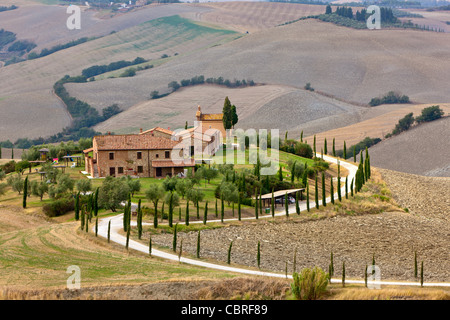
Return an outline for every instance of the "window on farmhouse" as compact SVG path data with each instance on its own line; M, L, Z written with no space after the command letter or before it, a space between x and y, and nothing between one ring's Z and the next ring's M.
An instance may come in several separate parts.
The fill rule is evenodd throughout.
M123 167L118 167L118 172L119 174L123 174L124 170L123 172Z
M114 153L112 152L109 153L109 158L110 160L114 160Z
M138 173L143 173L143 166L138 166L138 167L137 170L138 168Z
M137 159L142 159L142 152L137 152Z
M165 158L168 159L170 158L170 151L165 151Z

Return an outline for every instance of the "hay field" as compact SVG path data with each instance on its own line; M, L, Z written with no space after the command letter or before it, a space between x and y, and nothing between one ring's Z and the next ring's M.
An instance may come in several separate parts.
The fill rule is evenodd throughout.
M149 257L144 254L131 255L123 248L113 244L109 245L105 239L100 240L91 234L86 236L83 232L77 231L78 223L65 223L22 230L0 234L0 265L2 272L0 276L0 288L28 289L65 288L69 274L65 273L69 266L75 265L81 268L81 287L152 283L162 281L181 280L187 278L191 280L219 279L232 276L226 273L183 265L176 262L169 262Z
M450 49L449 34L410 30L355 30L313 20L306 20L248 35L219 47L210 48L184 58L171 61L157 68L143 72L135 77L127 79L107 79L99 82L69 85L69 90L73 95L96 106L110 98L112 93L123 101L129 100L135 103L136 99L142 101L148 99L150 91L168 92L167 84L174 80L179 81L202 73L206 78L220 76L230 79L252 79L257 83L290 85L299 88L310 82L313 88L350 102L367 103L373 98L393 90L408 95L415 103L444 103L450 101L450 93L446 84L449 78L450 64L446 54Z
M419 105L384 105L371 108L367 108L361 117L361 121L357 123L339 128L322 132L316 134L316 144L320 149L323 145L325 137L328 142L328 147L330 147L334 137L336 140L336 149L342 149L344 141L346 141L347 148L361 141L366 137L377 138L383 138L386 134L391 133L398 121L412 111L415 117L421 114L421 110L434 104L421 104ZM450 113L450 104L439 104L439 105L446 115ZM305 138L309 141L313 141L313 134Z
M0 134L1 140L9 139L14 141L21 137L35 137L51 135L58 132L70 123L71 119L60 100L51 91L53 83L67 74L74 75L80 74L83 69L96 64L105 64L120 60L131 60L139 56L152 60L159 59L162 54L167 54L174 60L201 50L207 47L219 45L224 42L230 41L240 35L231 31L205 27L190 22L177 16L172 16L153 20L125 30L53 54L42 58L8 66L0 69L0 80L2 84L0 91L0 108L5 111L5 117L0 118ZM108 96L101 105L93 105L97 107L106 107L116 102L122 107L120 101ZM21 130L24 126L28 130ZM48 121L50 115L52 121ZM179 55L174 57L175 52ZM77 57L72 59L67 57Z
M192 19L220 25L243 33L247 32L252 33L279 25L283 23L297 19L304 16L320 14L325 13L325 6L287 3L261 2L247 2L235 1L231 2L218 2L195 4L190 5L202 8L208 8L212 9L211 11L197 12L190 12L183 15Z

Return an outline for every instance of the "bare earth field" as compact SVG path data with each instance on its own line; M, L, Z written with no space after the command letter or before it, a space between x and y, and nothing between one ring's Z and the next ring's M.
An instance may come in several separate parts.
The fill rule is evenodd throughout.
M178 81L202 74L205 78L221 76L230 79L252 79L258 83L291 85L301 89L308 81L316 89L350 102L367 103L373 98L384 94L392 90L408 95L412 101L421 102L445 103L450 100L449 92L446 84L450 68L450 62L446 57L445 52L450 49L449 34L404 30L382 30L374 32L370 30L355 30L313 20L306 20L248 35L224 45L207 49L183 59L175 59L153 70L148 70L130 79L108 79L92 83L70 84L69 91L75 96L94 105L98 105L109 98L111 91L125 100L147 100L151 91L168 92L167 84L172 81Z
M450 134L450 117L431 122L420 125L405 132L381 142L369 149L371 160L371 165L387 169L428 176L443 177L450 177L450 144L449 140Z
M320 132L316 134L316 142L320 149L323 145L325 137L330 148L333 138L336 138L336 149L342 149L344 141L346 141L347 148L361 141L366 137L377 138L383 138L387 133L391 133L398 121L412 111L415 117L421 114L421 110L434 104L408 105L394 105L384 105L375 107L365 108L365 112L361 114L360 122L335 129ZM450 104L438 104L446 114L450 114ZM313 134L305 138L309 141L313 141Z

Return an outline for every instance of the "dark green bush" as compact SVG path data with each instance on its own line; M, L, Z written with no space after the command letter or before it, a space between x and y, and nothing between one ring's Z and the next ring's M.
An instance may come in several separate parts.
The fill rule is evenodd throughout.
M43 208L44 213L49 217L55 217L60 216L64 214L73 210L74 210L74 200L72 196L69 197L63 198L61 198L53 201L49 203L44 205Z

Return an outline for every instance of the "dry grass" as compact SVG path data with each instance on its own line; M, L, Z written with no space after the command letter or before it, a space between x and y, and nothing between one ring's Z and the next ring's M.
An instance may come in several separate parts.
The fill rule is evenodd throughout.
M337 288L332 289L329 299L334 300L450 300L450 292L446 289L422 288L386 288L378 289L356 288Z
M221 281L207 287L200 289L197 293L197 298L201 300L230 300L228 299L237 300L285 300L289 291L289 280L282 280L258 277L259 278L237 278Z

